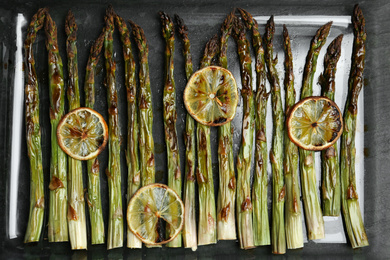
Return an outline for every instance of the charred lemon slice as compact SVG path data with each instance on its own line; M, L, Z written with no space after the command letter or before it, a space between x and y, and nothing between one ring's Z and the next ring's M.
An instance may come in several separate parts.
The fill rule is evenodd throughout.
M195 120L204 125L211 126L220 126L232 120L235 115L238 102L238 92L236 82L231 72L221 67L215 66L209 66L195 72L188 82L184 91L184 103L187 110Z
M65 115L58 124L57 131L57 137L58 143L64 152L73 158L79 160L89 160L98 156L105 147L108 139L108 130L107 125L102 115L93 109L81 107L74 110Z
M311 150L315 151L327 149L336 142L341 135L343 130L343 121L342 116L338 107L333 101L325 97L309 97L302 100L293 106L287 120L287 129L289 137L296 145L306 150Z
M150 245L159 245L167 243L173 240L182 230L184 222L184 205L177 193L166 185L157 183L145 186L140 189L134 194L129 203L127 210L127 223L130 230L144 243ZM162 234L161 226L166 226L161 222L165 222L170 230L169 237L165 238Z

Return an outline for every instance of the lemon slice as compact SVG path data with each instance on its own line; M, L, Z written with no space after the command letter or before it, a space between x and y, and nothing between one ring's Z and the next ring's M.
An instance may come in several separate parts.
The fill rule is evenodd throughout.
M341 135L343 130L343 122L342 115L337 105L329 99L325 97L309 97L302 100L293 106L287 119L287 127L289 138L297 145L303 149L317 151L327 149L336 142Z
M129 229L144 243L150 245L159 245L167 243L173 240L182 230L184 222L184 205L177 193L164 184L150 184L139 189L133 196L129 203L127 211L127 221ZM162 236L161 227L166 225L161 225L161 220L165 221L169 226L170 236L166 239Z
M233 119L235 115L238 102L238 92L236 82L231 72L221 67L215 66L209 66L195 72L189 80L184 91L184 103L187 110L195 120L204 125L213 126L217 126L225 124Z
M73 158L79 160L87 160L95 158L105 148L108 138L108 129L105 121L101 114L94 110L89 108L82 107L74 110L65 115L58 124L57 131L57 137L58 143L64 152Z

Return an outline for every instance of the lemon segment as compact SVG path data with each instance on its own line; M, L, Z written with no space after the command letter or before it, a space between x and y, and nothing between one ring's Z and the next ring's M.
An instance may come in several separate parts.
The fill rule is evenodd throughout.
M309 97L302 100L292 107L290 114L287 120L288 135L293 143L306 150L323 150L333 145L341 135L343 128L343 123L342 116L339 109L335 103L326 97Z
M202 124L210 126L217 126L225 124L233 119L235 114L238 101L238 92L236 82L231 72L221 67L215 66L208 66L194 73L188 82L184 92L184 102L187 110L195 120Z

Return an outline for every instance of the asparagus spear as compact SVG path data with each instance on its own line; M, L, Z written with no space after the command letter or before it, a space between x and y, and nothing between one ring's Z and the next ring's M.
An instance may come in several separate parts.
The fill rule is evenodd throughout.
M230 122L218 127L218 137L219 135L218 148L219 174L219 187L217 207L217 226L218 240L235 240L236 236L235 215L234 211L235 207L236 183L234 167L233 142L233 138L232 133L233 129ZM219 61L221 66L227 69L227 51L228 39L231 33L235 8L226 18L223 23L221 30L220 45L220 50Z
M267 103L269 95L266 90L266 74L264 52L261 36L259 32L257 21L253 18L251 14L243 9L239 9L239 10L247 28L252 31L252 41L255 52L256 62L255 68L256 72L256 85L255 108L256 113L255 122L256 126L255 145L255 173L253 183L252 197L253 201L253 218L254 240L255 246L270 244L269 222L268 215L268 200L267 196L268 186L268 175L267 170L268 158L266 134L266 125Z
M64 113L64 98L65 94L63 76L63 66L57 42L57 28L49 13L47 11L46 16L45 30L46 36L46 47L48 51L49 75L50 89L49 87L50 101L51 140L51 151L50 182L49 186L50 192L50 207L48 229L48 234L49 242L55 242L68 241L68 233L67 218L74 218L74 213L71 208L67 211L68 207L67 190L67 157L60 147L57 142L57 126Z
M368 240L363 223L362 215L360 211L358 196L356 189L355 166L355 141L358 101L358 97L363 85L363 76L365 52L366 33L365 26L365 20L360 7L356 4L352 18L354 33L354 39L351 70L349 80L349 90L344 113L344 130L342 135L341 150L341 190L342 206L345 223L350 242L353 248L368 246Z
M165 83L163 96L165 137L167 150L168 166L168 186L174 190L175 190L181 199L182 182L180 164L180 158L176 126L177 115L176 108L176 90L173 72L174 72L174 28L172 19L164 12L159 12L160 18L162 25L162 33L166 43L165 56L165 67L166 71L165 76ZM181 247L182 241L182 237L180 233L175 239L167 244L168 247ZM175 230L171 230L169 225L167 225L167 236L171 237L170 233L174 234Z
M27 36L24 45L26 56L26 73L25 94L26 98L25 102L26 106L26 130L27 148L30 165L30 210L28 223L24 241L26 243L39 241L41 234L43 224L44 212L44 188L43 179L44 181L42 162L41 135L39 116L39 93L38 82L35 67L35 63L33 49L33 44L36 38L37 32L43 27L43 23L48 9L42 8L33 16L27 30Z
M251 60L249 48L250 44L246 37L246 32L245 27L242 21L235 17L233 31L233 36L237 42L238 52L240 63L240 68L242 84L241 92L243 97L243 116L242 137L242 141L237 160L237 215L238 235L240 243L240 247L244 249L249 249L254 247L253 233L252 216L251 185L250 181L252 154L254 137L255 120L253 92L252 87L252 77Z
M70 157L68 160L69 173L68 178L68 213L71 213L72 218L68 218L68 224L70 240L72 249L87 249L86 221L85 216L84 191L81 161ZM80 107L80 95L78 77L77 50L77 32L78 28L73 13L69 10L68 14L65 21L65 31L67 35L66 45L67 49L68 67L69 79L68 84L67 95L69 103L69 110L73 110Z
M123 53L125 64L125 81L127 96L128 125L127 140L127 149L126 154L128 169L128 178L127 201L127 205L133 195L140 187L141 182L140 175L140 170L138 152L138 118L136 98L137 92L135 74L135 63L131 48L130 33L125 22L122 17L115 15L115 21L118 27L121 37L123 49ZM142 243L127 227L127 248L142 248Z
M324 224L323 217L317 193L316 186L315 159L313 151L307 151L303 149L299 149L300 161L300 170L302 187L302 191L305 213L307 232L308 230L308 240L324 238ZM301 99L312 96L313 92L313 80L316 68L317 60L320 51L325 42L330 30L332 23L331 21L321 27L317 32L313 39L312 38L310 49L307 56L303 77L303 81L301 93Z
M284 116L281 97L281 90L277 70L276 71L277 58L273 59L273 40L275 29L273 16L267 21L265 40L266 52L266 62L269 74L269 79L271 86L272 109L273 121L273 133L272 146L270 154L270 159L272 167L273 182L272 203L272 252L275 254L284 254L286 251L286 244L284 220L284 203L285 189L283 171L283 167L284 123Z
M104 43L104 51L106 70L106 79L108 94L109 134L109 163L106 173L108 179L109 193L109 215L108 232L107 249L111 249L123 246L123 216L121 188L120 146L120 137L118 111L118 101L115 75L116 65L113 59L113 48L114 12L111 5L107 10L105 19L106 27L106 33Z
M284 133L285 142L284 151L284 168L286 188L285 205L285 222L287 246L288 249L295 249L303 247L303 241L302 220L300 196L300 190L298 176L298 165L299 161L298 154L298 147L289 139L287 129ZM285 114L288 115L291 108L295 103L296 95L294 87L293 60L291 49L290 37L285 24L283 27L283 38L285 57L284 65L285 69L284 85L286 94L285 103Z
M142 28L130 20L132 31L138 48L140 64L139 77L140 84L139 115L139 146L140 152L141 174L141 185L144 186L155 182L155 171L154 148L154 142L152 133L153 123L152 96L150 85L150 81L148 61L148 48L145 36Z
M339 216L340 212L340 179L339 164L337 148L337 144L336 143L326 150L321 152L322 158L322 210L324 216ZM322 95L325 96L334 101L336 68L341 52L341 44L343 36L342 34L332 41L332 43L328 46L324 61L324 71L319 80L322 88Z
M191 248L194 252L197 248L196 219L195 212L195 179L196 181L195 172L196 155L195 146L195 122L191 115L187 112L186 121L186 128L184 138L186 149L185 171L184 188L184 195L185 212L183 232L183 237L184 247ZM175 17L178 27L179 34L184 44L183 53L185 60L185 70L187 82L193 73L193 67L190 49L190 42L188 36L188 29L183 20L176 14Z
M197 142L198 160L197 177L199 193L199 214L198 237L198 245L203 245L214 244L217 242L216 235L216 213L214 189L212 167L210 136L210 127L197 123ZM219 47L218 44L218 36L216 35L209 40L204 51L204 55L201 62L201 68L203 68L211 65L211 61L217 52Z
M99 162L97 158L87 161L88 183L87 204L88 204L91 227L91 244L103 244L105 236L104 225L101 201L99 167ZM103 30L91 48L86 70L84 90L86 95L86 107L93 108L95 101L95 78L96 66L99 60L99 55L103 45L106 32L104 27Z

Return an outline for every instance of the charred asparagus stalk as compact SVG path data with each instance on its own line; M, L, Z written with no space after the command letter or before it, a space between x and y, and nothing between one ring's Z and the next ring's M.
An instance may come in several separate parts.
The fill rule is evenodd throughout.
M51 132L51 151L50 182L49 186L50 192L50 205L48 229L48 234L49 242L55 242L68 241L68 233L67 218L74 218L73 210L67 211L68 207L67 188L67 157L60 147L57 142L57 127L60 120L64 114L64 100L65 94L63 76L63 66L57 42L57 28L49 13L47 11L46 16L45 30L46 36L46 47L48 51L49 77L50 86L49 90L50 98L50 110Z
M101 201L100 176L99 162L97 158L95 158L87 161L88 183L87 204L88 204L91 227L91 244L103 244L105 240L105 235ZM96 66L98 63L101 50L103 46L105 35L105 27L91 48L89 58L87 63L85 80L84 89L86 97L86 106L93 109L95 101L95 78Z
M233 129L230 122L218 127L218 150L219 172L219 187L217 207L217 226L218 240L236 240L235 211L236 182L234 166L233 143ZM227 53L228 39L231 33L235 9L226 17L221 28L220 47L219 61L221 66L227 69Z
M273 118L273 133L272 146L270 154L270 159L272 167L273 182L272 203L272 252L275 254L284 254L286 251L286 244L284 220L284 202L285 190L283 168L283 163L284 127L284 116L281 97L281 90L277 70L276 71L277 58L273 59L273 40L275 29L273 16L271 16L266 25L265 43L266 49L266 62L269 74L269 79L271 86L272 112Z
M197 123L197 142L198 160L197 177L199 193L199 214L198 237L198 245L203 245L214 244L217 242L216 229L216 213L214 189L212 169L211 147L210 140L210 127ZM218 36L216 35L210 39L206 45L200 67L203 68L211 65L211 61L218 51Z
M235 17L233 31L233 36L237 42L238 52L240 63L240 68L242 84L241 92L243 97L243 116L242 137L242 141L237 160L237 209L238 236L240 243L240 247L244 249L249 249L254 247L253 233L252 214L251 188L250 179L253 143L254 139L255 117L254 108L254 102L252 86L252 79L251 60L249 48L250 44L246 37L246 32L245 27L242 21Z
M268 200L267 196L268 186L268 179L267 166L268 158L266 134L266 125L267 103L269 95L266 89L266 73L264 53L261 36L259 32L257 21L253 18L251 14L243 9L239 9L241 16L246 24L246 28L252 32L252 41L255 52L256 62L255 71L256 69L256 85L255 108L256 113L255 120L255 127L256 131L255 140L255 173L253 183L252 197L253 203L253 219L254 241L255 246L270 244L270 238L268 212Z
M178 141L176 127L177 114L176 109L176 90L173 72L174 72L174 27L172 19L164 11L159 13L162 26L162 33L166 43L165 54L165 67L166 71L165 76L165 83L163 97L165 138L167 150L168 166L168 186L177 192L181 199L182 187L182 182L180 164L180 158ZM181 247L182 241L182 237L180 233L175 239L167 244L168 247ZM171 238L171 233L176 231L170 229L169 225L167 225L167 236Z
M195 145L195 122L191 115L187 112L186 121L186 128L184 138L186 149L185 164L184 195L185 212L183 232L183 237L184 247L191 248L194 252L197 248L196 219L195 212L195 182L196 178L195 173L196 156ZM188 36L188 29L183 20L176 14L175 17L179 34L183 42L183 53L185 61L185 70L187 81L190 78L193 72L193 67L190 49L190 42Z
M349 80L349 90L344 113L344 130L342 135L341 150L341 193L343 213L346 227L350 242L353 248L368 246L368 240L363 223L362 215L360 211L358 196L356 189L355 164L355 142L358 101L358 97L363 85L363 76L365 53L366 32L365 27L365 20L360 7L356 4L352 18L354 33L354 39L351 70Z
M68 217L68 224L70 240L72 249L87 249L87 238L85 214L84 193L82 170L82 161L74 159L70 157L68 160L68 166L69 170L68 174L68 214L71 218ZM77 42L77 32L78 28L73 13L69 10L68 14L65 21L65 30L67 37L66 43L68 63L68 72L69 76L67 94L69 105L69 109L70 111L80 107L80 95L78 77L77 48L76 44Z
M115 75L116 65L113 59L113 47L114 13L112 7L108 7L105 19L106 27L106 32L104 43L104 51L106 70L106 79L108 94L107 93L108 101L109 129L109 159L108 166L106 173L108 179L109 195L109 219L108 228L107 249L111 249L121 247L123 246L123 216L121 188L120 146L120 137L118 111L118 100L116 86L116 80Z
M308 151L303 149L299 149L300 161L300 169L302 188L302 193L304 205L306 222L306 226L309 240L324 238L324 224L322 212L317 193L316 186L315 158L313 151ZM301 99L312 96L313 92L313 80L316 69L318 55L328 36L332 22L329 22L321 27L317 32L313 39L312 38L310 49L307 56L303 77L303 81L301 93Z
M24 45L26 57L26 77L25 90L26 128L27 150L30 163L30 210L28 223L24 241L25 243L32 242L36 242L40 240L43 223L44 213L44 180L42 162L41 135L39 116L39 106L40 102L39 97L39 92L38 81L35 69L35 63L33 49L33 42L34 44L38 32L43 26L47 10L46 8L42 8L33 16L27 30L27 36Z
M298 176L298 165L299 161L298 154L298 147L289 139L287 131L284 131L285 144L284 147L284 169L286 189L285 204L285 222L286 234L287 248L292 249L303 248L303 243L302 218L300 196L300 190ZM294 87L293 59L289 34L285 24L283 27L283 38L285 57L284 65L285 69L284 85L286 94L285 103L285 115L288 115L291 108L295 103L296 95Z
M135 61L132 52L130 37L130 32L123 18L118 15L115 15L115 21L121 36L125 69L125 81L127 97L128 126L127 129L127 148L126 155L128 170L128 172L127 205L134 193L140 188L141 182L140 170L138 152L138 134L139 132L138 125L137 94L137 89L135 75ZM142 243L127 227L127 248L142 248Z
M150 86L150 81L148 61L148 47L144 33L141 27L131 21L130 22L132 27L132 31L139 53L140 66L139 75L140 86L139 103L139 146L140 152L141 174L141 187L155 182L155 171L154 148L154 142L152 133L153 125L152 93Z
M339 216L340 212L341 195L340 192L340 179L339 164L337 148L337 144L336 143L326 150L321 152L322 157L322 210L324 216ZM334 101L335 89L335 82L336 68L341 52L341 44L343 36L342 34L332 41L332 43L328 46L324 61L324 71L319 80L322 88L322 95L325 96Z

